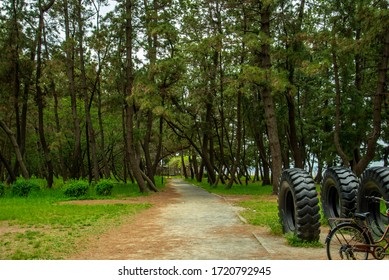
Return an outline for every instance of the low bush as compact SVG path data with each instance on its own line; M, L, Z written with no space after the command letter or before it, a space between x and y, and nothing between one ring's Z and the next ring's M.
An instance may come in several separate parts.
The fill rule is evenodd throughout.
M32 191L39 191L40 189L39 185L38 185L30 180L22 178L19 178L12 184L11 189L13 195L16 196L23 197L27 197L31 192Z
M65 196L70 197L79 197L87 195L89 187L89 184L85 181L77 180L73 180L75 181L69 181L65 184L64 189L65 187L64 194Z
M95 190L97 195L104 196L108 196L112 195L112 191L114 187L114 182L110 180L100 180L97 184Z

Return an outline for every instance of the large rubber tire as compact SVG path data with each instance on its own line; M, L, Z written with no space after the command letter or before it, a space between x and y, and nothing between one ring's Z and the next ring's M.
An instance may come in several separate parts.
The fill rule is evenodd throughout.
M323 177L320 194L323 212L326 218L340 218L349 217L355 212L356 206L356 195L359 183L358 179L351 170L344 167L332 167L327 169Z
M368 223L373 232L376 237L381 236L388 224L388 218L385 213L386 206L382 205L370 201L365 198L367 196L375 196L384 198L385 200L389 200L389 167L373 167L368 169L362 174L361 178L361 182L357 191L357 212L370 212L370 215L368 217Z
M278 192L278 206L280 222L281 222L284 234L285 233L293 232L299 239L306 241L318 241L320 236L320 219L318 194L313 180L309 173L304 170L296 168L288 169L283 171L280 178Z

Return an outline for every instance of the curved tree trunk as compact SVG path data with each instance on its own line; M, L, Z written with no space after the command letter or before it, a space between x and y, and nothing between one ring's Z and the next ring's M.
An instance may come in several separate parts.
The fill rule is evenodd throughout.
M15 137L15 135L9 128L3 120L0 120L0 127L5 131L11 142L14 148L16 156L16 158L19 164L23 178L29 179L30 177L26 167L23 160L22 154L21 154L19 146Z

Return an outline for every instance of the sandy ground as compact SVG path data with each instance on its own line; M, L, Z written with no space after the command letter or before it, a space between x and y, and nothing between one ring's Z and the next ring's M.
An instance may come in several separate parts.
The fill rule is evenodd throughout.
M148 260L240 260L244 259L315 260L326 259L325 248L298 248L287 245L284 237L271 235L268 229L247 224L240 218L239 209L231 204L231 198L214 195L178 179L172 179L168 187L162 192L146 197L142 197L121 201L117 201L122 203L149 202L155 206L142 212L130 220L100 236L97 240L92 240L82 245L82 250L78 253L69 257L69 259L96 260L121 260L125 259ZM328 230L322 231L323 242ZM93 203L108 203L94 201Z

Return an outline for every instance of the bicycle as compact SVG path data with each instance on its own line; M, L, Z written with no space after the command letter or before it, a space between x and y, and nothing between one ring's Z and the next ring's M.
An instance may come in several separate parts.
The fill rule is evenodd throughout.
M370 212L363 213L355 213L352 218L329 218L332 228L326 238L326 249L328 260L367 260L370 253L376 260L382 260L387 255L389 255L386 251L389 247L389 224L378 234L374 232L371 226L368 222ZM382 201L386 207L386 215L389 220L389 202L380 197L370 196L366 196L367 199L375 203L379 203Z

